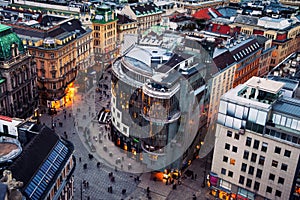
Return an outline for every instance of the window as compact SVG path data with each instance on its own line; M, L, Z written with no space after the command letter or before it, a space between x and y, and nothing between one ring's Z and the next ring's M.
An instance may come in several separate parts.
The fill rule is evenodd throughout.
M272 166L277 168L278 164L278 161L272 160Z
M254 167L252 166L250 166L248 172L248 174L253 175L254 173Z
M285 150L284 155L286 157L290 157L291 153L291 151L287 150Z
M249 156L249 151L245 150L244 153L243 158L247 160L248 160Z
M246 140L246 146L249 146L250 148L251 144L252 139L249 137L247 137Z
M268 143L263 142L262 144L261 151L266 152L267 152Z
M256 162L257 154L256 153L252 153L251 158L251 162Z
M228 162L228 157L227 156L223 156L223 162L227 162L226 163Z
M259 147L259 141L258 140L254 140L253 148L256 149L260 148Z
M265 159L265 157L264 156L260 156L259 159L259 163L260 165L264 165Z
M225 144L225 148L226 150L230 150L230 144L226 143Z
M278 190L276 190L275 195L275 196L280 197L281 197L282 192Z
M228 130L227 132L227 136L230 137L232 137L232 132Z
M222 168L221 170L221 174L226 175L226 169Z
M255 180L254 186L254 190L258 191L260 186L260 183L256 181Z
M257 169L256 176L257 178L261 178L262 174L262 170L261 169Z
M281 150L281 148L276 146L275 149L275 153L280 154Z
M284 184L284 178L280 177L278 179L278 184Z
M233 172L232 171L228 171L228 175L229 177L233 177Z
M239 134L235 133L234 139L239 140L239 136L241 136Z
M252 182L252 180L251 179L247 179L246 184L247 187L251 188Z
M237 148L238 147L234 146L232 147L232 151L236 153L237 152Z
M248 164L242 163L241 167L241 171L246 172L247 166L247 165Z
M266 192L268 193L272 193L272 188L268 186L267 185Z
M245 177L244 176L240 176L239 179L239 184L244 184Z
M283 163L282 163L281 168L282 169L280 170L287 171L288 165Z
M271 173L269 175L269 180L270 180L274 181L275 179L275 175Z

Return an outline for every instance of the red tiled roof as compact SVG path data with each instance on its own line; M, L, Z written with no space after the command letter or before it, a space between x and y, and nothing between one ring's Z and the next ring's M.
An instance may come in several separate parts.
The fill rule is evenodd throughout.
M201 9L197 11L197 12L193 14L193 17L197 19L203 19L208 20L212 18L212 14L211 16L209 9L219 17L220 17L223 15L215 9L213 8L203 8L205 9Z
M12 118L5 116L0 115L0 120L9 121L7 122L12 122Z

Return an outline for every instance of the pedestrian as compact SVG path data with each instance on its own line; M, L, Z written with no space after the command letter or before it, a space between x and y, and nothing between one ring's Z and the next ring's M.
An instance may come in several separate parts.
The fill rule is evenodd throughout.
M81 162L81 157L79 157L79 162Z
M66 115L64 115L64 119L66 119Z
M87 188L89 188L89 182L87 180L86 186L87 184Z
M196 173L194 179L195 177L195 181L197 178L197 175Z

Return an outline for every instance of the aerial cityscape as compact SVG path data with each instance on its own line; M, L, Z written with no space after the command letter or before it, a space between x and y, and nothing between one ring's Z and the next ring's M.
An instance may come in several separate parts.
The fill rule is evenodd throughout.
M294 0L110 0L0 0L0 200L218 200L300 200L300 1Z

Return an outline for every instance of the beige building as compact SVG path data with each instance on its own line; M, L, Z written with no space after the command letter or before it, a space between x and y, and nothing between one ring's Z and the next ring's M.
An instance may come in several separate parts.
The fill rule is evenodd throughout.
M280 3L287 5L294 6L300 6L300 1L298 0L280 0Z
M124 39L124 35L129 34L136 34L138 33L137 28L137 22L134 20L129 18L128 16L119 14L117 16L118 20L117 25L117 38L118 44L120 44L122 43Z
M281 93L284 83L274 81L257 77L253 77L244 84L239 85L228 92L221 98L216 130L214 152L212 167L208 183L212 189L212 194L218 198L225 199L232 197L240 199L271 199L275 200L288 199L297 199L299 196L299 182L298 178L299 174L299 147L300 139L299 135L300 125L300 116L298 111L300 104L299 100L287 98L283 97Z
M25 19L23 23L6 22L12 26L13 26L14 30L20 37L23 41L23 44L27 46L31 55L34 56L37 67L38 85L38 89L40 101L40 105L45 106L52 109L64 106L67 102L71 101L75 90L74 85L74 81L80 68L85 69L93 64L92 33L91 29L82 26L80 21L71 17L56 15L42 15L39 23L37 20L34 26L31 26L29 21Z
M130 18L137 21L138 28L141 33L153 26L155 25L159 25L161 23L161 19L163 11L158 8L154 3L140 3L138 4L127 5L122 9L121 13L126 15Z
M117 40L117 18L113 10L109 7L105 5L101 5L103 6L98 7L92 20L93 33L95 66L95 70L100 71L107 67L108 65L112 63L117 56L117 47L118 49Z

